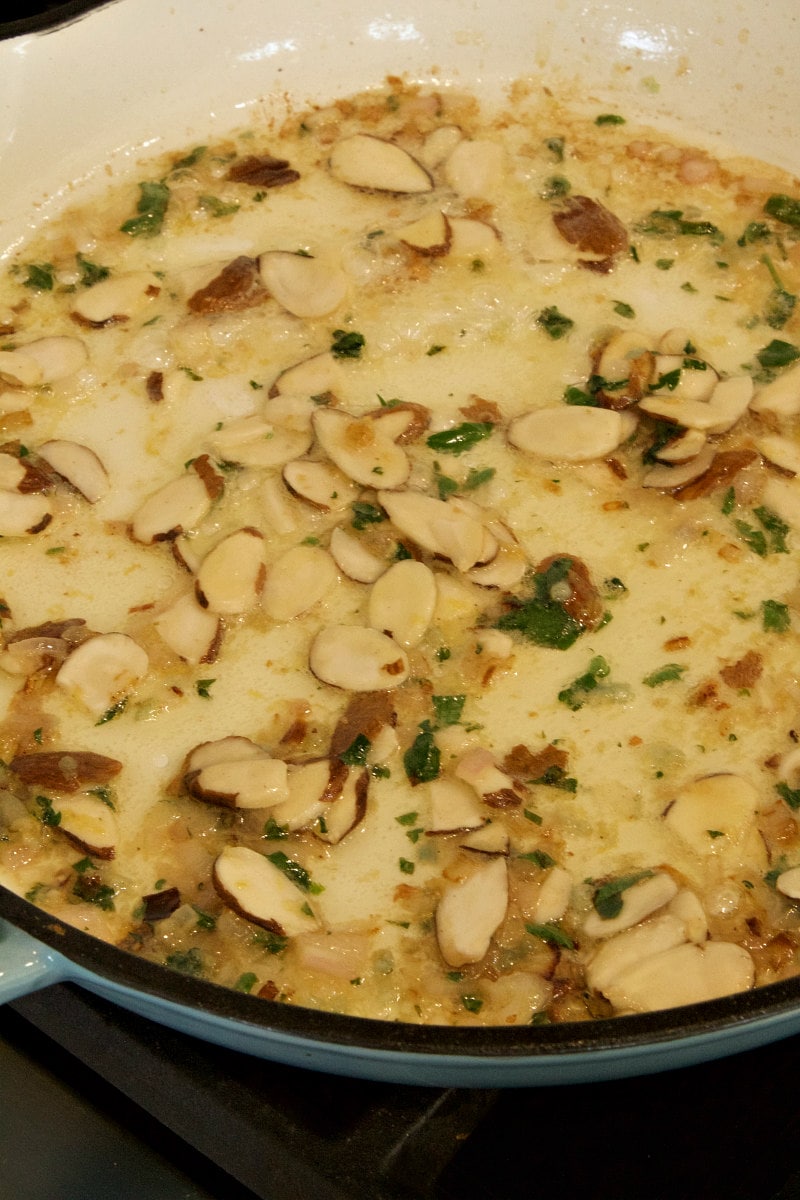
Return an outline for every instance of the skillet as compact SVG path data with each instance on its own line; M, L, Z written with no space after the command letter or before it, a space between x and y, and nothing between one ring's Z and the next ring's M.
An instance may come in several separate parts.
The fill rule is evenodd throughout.
M119 0L99 6L74 3L52 9L53 25L41 19L13 22L0 49L0 97L5 135L0 153L0 253L27 234L34 205L37 219L58 208L67 184L91 189L93 171L108 160L121 169L145 147L151 152L188 142L196 132L240 124L241 110L283 91L303 104L358 90L400 71L440 86L450 80L495 97L510 80L537 71L574 89L633 104L646 121L705 128L711 138L791 168L795 154L791 121L800 88L793 66L800 35L793 0L696 7L682 0L638 5L634 16L625 4L561 2L542 11L508 0L485 16L458 0L430 6L411 0L388 16L362 0L343 7L316 0L262 6L255 0L236 0L223 6L179 0L168 12L157 0ZM356 1077L439 1086L523 1086L609 1079L683 1066L758 1046L800 1030L800 981L794 980L702 1005L605 1022L497 1029L414 1027L283 1006L171 972L71 929L0 887L0 1002L61 980L77 983L142 1015L213 1042L268 1059Z

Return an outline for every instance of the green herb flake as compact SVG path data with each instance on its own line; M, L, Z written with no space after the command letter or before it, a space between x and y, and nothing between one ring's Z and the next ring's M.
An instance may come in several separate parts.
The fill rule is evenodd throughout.
M105 279L110 275L110 268L96 264L87 259L79 252L76 254L76 260L81 272L80 279L80 285L85 288L90 288Z
M635 317L635 311L630 304L622 301L618 301L613 304L613 309L616 314L627 319L631 319Z
M544 850L538 849L527 853L519 854L517 857L521 860L530 862L542 869L548 869L556 866L556 860Z
M563 162L565 155L565 140L563 137L555 136L544 139L544 145L556 162Z
M240 208L240 204L236 202L226 202L213 195L208 194L204 194L199 197L198 201L199 207L209 214L212 218L219 218L231 215L237 212Z
M627 890L642 880L652 877L654 873L649 870L617 878L601 885L595 890L592 900L595 910L602 919L609 920L619 915L623 907L622 894Z
M201 679L195 682L195 689L199 697L206 699L210 699L210 688L217 680L213 678Z
M351 506L353 514L351 523L353 528L357 530L362 530L371 524L376 524L384 521L386 517L382 510L377 506L367 502L359 501L354 501Z
M287 948L289 940L288 936L280 935L266 929L260 929L253 934L253 943L261 948L271 955L276 955L281 953Z
M763 211L778 221L796 228L800 228L800 200L784 194L773 194L768 198L763 207Z
M371 742L363 733L359 733L355 738L351 744L339 755L340 760L348 766L362 766L366 764L368 754L371 747Z
M459 425L436 433L427 438L427 445L435 452L459 455L471 449L480 442L491 436L495 427L493 423L487 422L465 422Z
M38 728L34 730L33 735L34 742L38 745L41 745L43 740L43 731L42 727L38 727Z
M665 683L679 680L689 667L675 663L669 663L645 676L642 681L644 685L653 688L663 685Z
M168 955L165 961L167 966L177 971L190 976L201 976L204 972L204 963L200 953L195 946L186 951L176 951Z
M607 678L610 673L610 666L602 656L595 656L590 662L588 670L583 674L575 679L569 686L558 693L558 700L575 712L582 707L590 693L596 689L602 679Z
M767 599L761 602L762 626L765 632L784 633L790 629L791 623L790 611L788 605L771 599Z
M84 858L72 864L72 869L79 874L83 874L89 870L95 870L95 865L89 856Z
M533 594L529 599L522 601L513 600L511 609L496 621L494 627L506 631L516 631L528 640L537 644L558 649L566 649L573 644L584 630L584 626L569 614L561 601L553 598L553 592L558 590L558 585L567 581L572 565L572 560L566 556L554 559L545 571L535 572L533 579Z
M252 972L244 972L233 985L234 990L248 994L251 993L253 988L257 982L257 976Z
M210 932L216 930L217 921L217 917L195 906L193 907L197 917L196 926L199 929Z
M100 726L109 722L124 712L127 706L127 698L123 698L104 712L100 718L95 722L96 726Z
M575 322L570 318L561 313L557 306L548 306L540 311L536 319L536 324L545 331L552 340L559 340L568 334L574 326Z
M571 183L564 175L553 175L546 179L543 183L539 193L541 200L548 201L562 198L570 193L571 189Z
M101 878L95 874L84 873L77 876L72 889L73 895L78 899L97 906L104 911L115 911L114 898L116 894L115 888L103 882Z
M466 698L465 694L457 695L433 695L432 699L437 725L441 727L456 725L461 721L462 713Z
M46 291L52 291L54 286L54 266L48 262L39 264L28 264L26 278L22 281L24 286L33 290Z
M737 240L737 245L744 247L747 245L771 240L773 235L768 225L763 222L750 222Z
M552 764L542 775L532 781L536 785L546 786L573 793L577 792L577 781L575 778L568 776L564 769L556 764Z
M767 370L785 367L800 358L800 349L792 343L777 339L773 339L770 343L757 352L756 357L760 365Z
M443 352L446 348L443 344L432 344L426 352L426 356L431 357L435 356Z
M301 890L314 895L321 893L324 889L323 885L314 882L306 869L279 850L266 856L268 860Z
M681 236L708 237L716 244L720 244L725 239L720 230L709 221L685 219L681 210L653 210L645 219L636 226L637 232L648 235L670 238Z
M196 165L202 159L206 152L207 148L205 145L198 145L186 155L175 162L172 167L172 172L176 171L188 169Z
M537 813L529 809L523 809L523 816L528 820L537 825L543 825L543 818Z
M169 202L170 194L169 188L164 182L150 182L146 181L139 184L140 196L137 206L137 215L124 222L120 229L131 236L149 238L157 236L161 231Z
M333 331L332 340L330 351L335 358L359 358L365 345L365 338L361 333L339 329Z
M403 857L400 857L398 861L399 868L402 873L409 875L413 874L415 870L415 864L414 862Z
M40 822L44 825L54 827L59 825L61 821L61 812L54 809L52 801L49 797L42 795L35 796L35 802L40 810L39 817Z
M406 751L403 758L405 772L412 785L430 781L438 777L440 770L441 755L429 722L425 721L420 726L420 730L411 746Z
M557 925L550 923L543 924L531 923L526 923L525 928L528 934L550 945L560 948L571 950L575 950L575 943L572 938L561 930Z
M470 994L461 996L462 1006L469 1012L475 1014L479 1013L483 1006L483 1000L475 995Z
M618 114L610 113L605 113L597 116L594 122L596 126L608 126L621 125L626 123L625 118Z
M402 826L411 826L415 825L418 819L418 812L414 811L402 814L394 819Z

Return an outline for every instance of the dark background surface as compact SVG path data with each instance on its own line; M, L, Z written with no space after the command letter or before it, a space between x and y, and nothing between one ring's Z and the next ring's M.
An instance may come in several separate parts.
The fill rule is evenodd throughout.
M68 985L59 985L0 1009L0 1193L2 1200L391 1200L534 1200L546 1184L551 1195L609 1200L793 1200L800 1195L800 1037L725 1060L646 1078L590 1085L504 1091L412 1088L324 1076L247 1057L156 1026Z

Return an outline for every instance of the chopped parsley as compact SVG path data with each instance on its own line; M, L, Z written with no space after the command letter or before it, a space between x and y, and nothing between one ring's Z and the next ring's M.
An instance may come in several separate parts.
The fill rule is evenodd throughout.
M800 200L796 199L784 194L773 194L767 200L764 205L763 211L778 221L796 228L800 228Z
M524 861L530 861L535 865L542 869L549 869L556 865L555 859L546 852L540 849L535 850L527 853L518 854L518 858Z
M39 815L39 819L43 825L56 827L61 823L61 812L54 809L52 801L49 797L42 795L36 795L35 802L40 811Z
M565 315L555 306L548 306L540 311L536 319L536 324L546 332L551 339L559 340L568 334L575 324L573 320Z
M800 349L792 343L777 339L773 339L769 344L756 353L756 357L760 365L767 370L785 367L800 358Z
M761 603L762 621L762 626L765 632L786 633L791 625L791 617L788 605L768 598Z
M367 502L359 501L354 501L351 506L353 514L351 525L355 530L364 530L368 525L380 523L386 519L385 515L381 509L375 505Z
M419 732L411 746L406 751L403 758L405 772L412 785L430 781L438 777L440 770L441 756L429 721L424 721L420 724Z
M583 625L567 611L562 601L554 597L558 585L567 581L573 561L567 557L558 557L544 571L536 572L533 577L533 595L525 601L512 600L513 607L496 621L494 627L501 630L518 632L528 640L540 645L558 649L566 649L573 644L584 630Z
M365 345L365 338L361 333L339 329L333 331L333 341L329 350L335 358L359 358Z
M261 836L267 840L281 840L288 837L288 827L278 824L274 817L270 816L265 823Z
M606 659L601 656L595 656L590 662L588 670L583 674L575 679L569 686L558 693L558 700L574 711L580 709L586 701L587 696L596 689L602 679L607 678L610 673L610 667Z
M201 679L195 682L195 689L199 697L207 699L211 699L210 692L210 687L217 681L213 678Z
M200 207L214 218L218 218L230 215L238 211L240 207L239 203L226 203L217 197L212 195L205 194L200 196L198 202Z
M166 959L166 965L177 971L190 976L201 976L204 972L204 965L202 956L195 946L186 951L176 951L168 955Z
M27 276L23 281L23 286L27 287L33 290L48 291L53 290L54 284L54 269L52 264L48 263L40 264L27 264Z
M642 681L647 687L654 688L660 686L665 683L679 680L688 667L677 663L669 663L645 676Z
M525 928L528 934L553 946L565 949L575 949L575 943L572 938L561 930L557 925L550 923L543 924L531 923L526 923Z
M461 721L463 708L466 698L465 693L456 695L433 695L432 701L436 717L437 725L441 727L455 725Z
M359 733L352 742L339 756L340 760L348 766L362 766L366 764L368 754L371 746L371 742L363 733Z
M252 972L244 972L233 985L234 990L250 994L257 981L257 976Z
M618 114L611 113L599 114L595 119L595 126L621 125L626 123L625 118Z
M724 237L718 227L708 221L685 219L682 210L653 210L645 219L636 226L637 232L648 235L670 238L681 236L708 237L716 244L722 243Z
M85 288L89 288L108 277L110 273L110 268L96 264L88 260L79 251L75 258L81 271L80 281L80 285Z
M427 438L427 445L436 452L459 455L471 449L477 444L490 436L494 430L494 425L490 422L465 422L457 426L436 433Z
M324 889L323 885L313 881L308 871L299 864L280 851L276 851L266 856L268 860L301 890L314 895L321 893Z
M161 231L169 202L170 194L169 186L162 182L150 182L146 181L139 184L140 196L137 206L137 215L124 222L120 229L131 236L149 238L157 236Z
M415 870L415 864L414 862L403 857L399 857L398 863L400 871L405 874L413 874Z
M653 872L649 870L620 877L600 885L593 894L592 901L595 910L602 919L610 920L619 915L623 907L622 894L627 890L642 880L653 877Z

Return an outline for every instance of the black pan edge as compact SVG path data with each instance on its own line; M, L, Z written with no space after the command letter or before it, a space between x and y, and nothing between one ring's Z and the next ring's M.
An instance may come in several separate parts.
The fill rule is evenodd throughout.
M50 33L83 18L96 9L107 7L117 0L68 0L64 3L40 5L41 10L33 15L10 19L7 15L0 23L0 41L29 34ZM30 12L30 6L14 5L10 11L24 9Z
M58 920L0 885L0 916L104 981L183 1006L200 1015L242 1023L273 1034L350 1048L392 1052L496 1059L565 1056L654 1045L713 1035L735 1027L800 1012L800 977L713 1001L655 1013L620 1017L613 1020L542 1026L480 1027L419 1026L342 1015L268 1001L182 974L112 946Z

